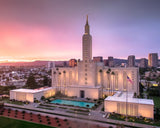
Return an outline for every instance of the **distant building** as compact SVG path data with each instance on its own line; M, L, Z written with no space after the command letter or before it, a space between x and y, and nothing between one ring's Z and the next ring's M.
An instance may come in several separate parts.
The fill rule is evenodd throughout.
M68 66L67 61L64 61L63 64L64 67L67 67Z
M148 65L148 60L145 58L141 58L140 61L140 67L142 68L146 68Z
M128 67L135 67L135 56L134 55L130 55L129 57L128 55Z
M109 56L108 59L108 66L110 67L114 67L114 61L112 56Z
M69 65L69 61L56 61L55 66L56 67L68 67Z
M103 62L103 57L101 56L96 56L98 57L93 57L93 61L96 62Z
M54 68L55 66L55 62L53 61L49 61L48 64L48 69Z
M69 66L72 67L78 66L77 65L77 60L75 59L70 59L69 62Z
M18 88L22 87L26 85L26 80L21 79L19 80L13 80L8 82L8 85L11 86L16 86L16 88Z
M121 65L119 66L123 67L127 67L127 64L125 63L121 63Z
M148 66L151 67L158 67L158 53L150 53L148 57Z
M104 59L103 62L104 62L104 66L108 66L109 64L108 63L108 59Z

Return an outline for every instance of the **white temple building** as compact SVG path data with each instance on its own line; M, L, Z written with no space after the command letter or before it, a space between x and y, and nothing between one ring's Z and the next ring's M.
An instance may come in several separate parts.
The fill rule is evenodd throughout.
M82 39L82 61L78 62L78 63L76 67L69 67L53 68L52 71L52 85L53 87L57 87L57 90L69 96L74 96L82 98L88 98L97 99L103 96L104 95L113 94L113 92L120 91L127 91L136 93L138 96L139 92L139 85L138 87L139 81L139 69L135 67L126 67L128 68L120 67L110 67L104 66L104 62L93 62L92 57L92 37L90 34L90 28L88 22L88 16L87 19L85 27L85 32ZM127 79L127 75L133 81L132 85Z

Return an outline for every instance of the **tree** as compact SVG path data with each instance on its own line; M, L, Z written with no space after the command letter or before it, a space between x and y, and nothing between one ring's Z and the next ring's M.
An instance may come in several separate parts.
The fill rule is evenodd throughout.
M63 71L64 77L64 84L66 87L66 71L65 70Z
M27 80L26 85L27 88L32 89L38 88L38 86L35 80L35 78L31 73Z
M114 87L114 83L115 77L114 79L115 75L115 74L112 70L111 75L113 76L112 81L112 91L111 89L112 93L113 94Z
M144 75L147 70L147 68L139 68L139 71L140 75Z
M45 100L45 97L43 96L42 95L41 100Z
M43 83L44 86L51 86L51 80L46 76L44 76Z
M60 92L61 90L61 72L59 72L58 79L58 85L60 88Z
M159 97L160 95L160 85L159 83L158 87Z
M101 86L103 86L102 83L103 83L102 80L102 72L103 72L101 68L99 71L100 72L101 82Z
M103 97L103 87L104 89L103 85L102 78L102 73L103 73L102 69L99 70L100 76L100 82L102 89L102 99Z
M64 69L63 74L63 80L64 84L63 82L65 88L63 90L65 95L66 85L66 71Z
M110 85L110 75L111 69L110 68L105 72L107 73L108 83L108 89L110 95L110 88L111 90Z
M10 90L16 89L16 86L0 86L0 94L9 94Z
M143 90L144 86L140 83L142 82L139 83L139 88L140 96L142 97Z

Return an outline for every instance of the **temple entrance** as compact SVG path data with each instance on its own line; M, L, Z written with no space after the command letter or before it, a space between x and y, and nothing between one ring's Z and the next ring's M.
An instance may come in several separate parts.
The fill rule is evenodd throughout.
M80 90L80 98L84 98L85 97L85 93L84 90Z

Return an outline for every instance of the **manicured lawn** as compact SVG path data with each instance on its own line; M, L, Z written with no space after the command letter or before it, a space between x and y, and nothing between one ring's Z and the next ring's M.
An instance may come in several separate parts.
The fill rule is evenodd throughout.
M160 97L153 97L155 107L158 108L160 108Z
M52 127L39 124L29 122L25 121L18 120L5 117L0 117L0 128L54 128L56 127Z

